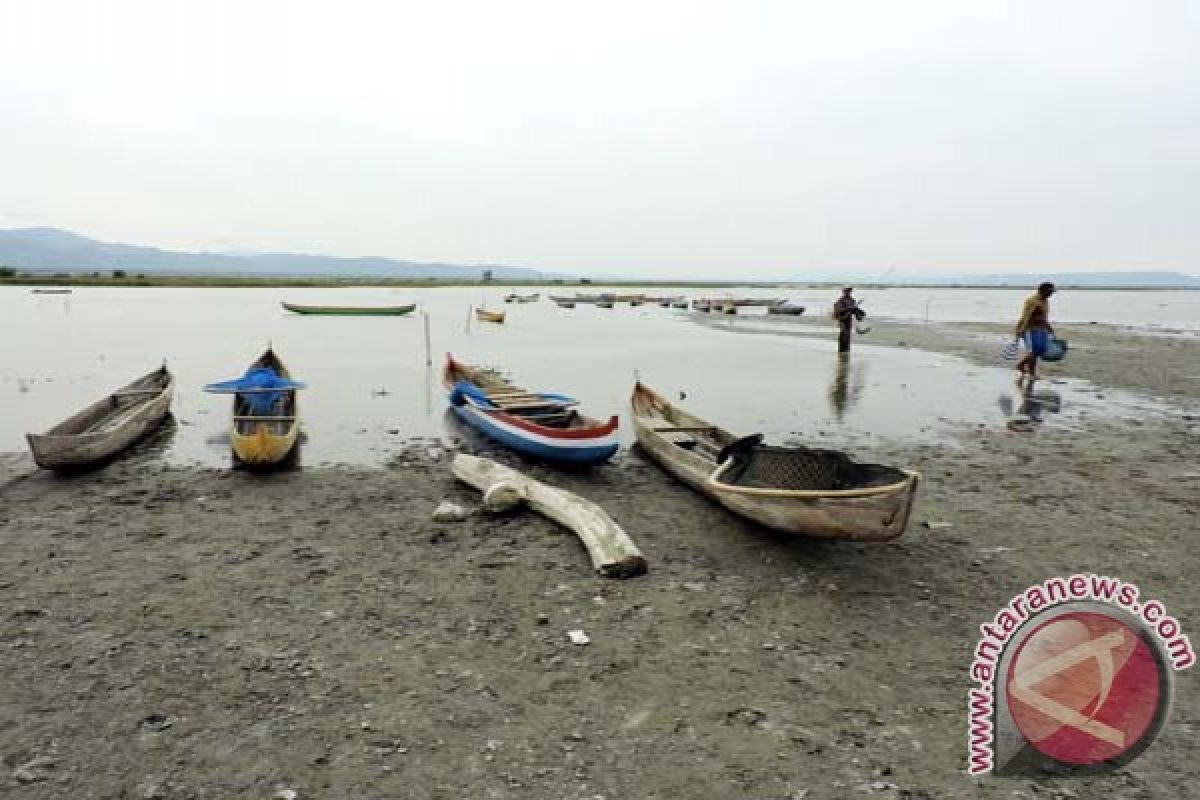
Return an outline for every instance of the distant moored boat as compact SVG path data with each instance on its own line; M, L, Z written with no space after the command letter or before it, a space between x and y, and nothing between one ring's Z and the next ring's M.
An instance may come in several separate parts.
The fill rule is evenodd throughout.
M282 302L283 308L294 313L305 315L373 316L396 316L409 314L416 308L415 304L396 306L324 306L304 305Z

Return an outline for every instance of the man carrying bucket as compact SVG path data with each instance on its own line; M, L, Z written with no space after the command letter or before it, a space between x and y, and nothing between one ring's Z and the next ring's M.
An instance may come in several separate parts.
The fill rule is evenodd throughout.
M852 296L853 287L845 287L841 297L835 302L832 315L839 327L838 346L838 353L844 353L849 352L851 335L855 321L863 319L866 315L858 306L857 300Z
M1019 388L1032 387L1037 378L1037 369L1038 359L1045 355L1054 331L1049 322L1049 309L1048 300L1056 291L1053 282L1043 282L1024 302L1021 314L1015 329L1015 336L1024 341L1028 351L1018 362L1016 366L1019 373L1017 384Z

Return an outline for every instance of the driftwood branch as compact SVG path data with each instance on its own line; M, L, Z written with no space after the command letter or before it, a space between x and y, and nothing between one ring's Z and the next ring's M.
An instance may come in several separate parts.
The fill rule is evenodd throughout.
M455 478L484 492L484 506L490 511L504 511L522 503L576 533L585 546L597 572L607 577L624 578L644 573L647 569L646 560L629 537L604 510L594 503L567 491L546 485L493 461L464 454L455 455L452 467Z

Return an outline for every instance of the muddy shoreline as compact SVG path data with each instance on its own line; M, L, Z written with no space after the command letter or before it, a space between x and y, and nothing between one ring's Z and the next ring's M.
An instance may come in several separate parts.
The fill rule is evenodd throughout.
M1183 410L1158 418L1096 422L1086 430L1013 433L996 424L963 430L958 444L859 452L916 467L925 477L909 532L894 544L866 546L803 541L754 529L680 485L633 452L622 452L617 465L580 476L522 464L527 472L596 500L626 528L650 561L649 575L622 582L594 576L580 543L544 519L520 513L439 525L429 515L446 498L474 508L478 493L454 482L445 457L416 446L385 469L319 468L271 476L166 467L144 452L89 475L65 479L33 472L25 456L0 456L0 786L18 798L298 798L626 797L881 798L1187 797L1197 790L1191 750L1200 715L1192 672L1177 674L1174 710L1161 736L1145 755L1115 775L1097 778L974 779L965 775L967 669L980 625L1017 591L1053 575L1090 570L1136 582L1193 632L1200 630L1200 598L1195 591L1199 433L1200 343L1112 331L1063 329L1074 350L1063 365L1046 371L1166 397ZM994 364L1001 329L964 325L977 339L933 327L879 323L862 342L940 349ZM565 632L579 628L592 640L573 646Z

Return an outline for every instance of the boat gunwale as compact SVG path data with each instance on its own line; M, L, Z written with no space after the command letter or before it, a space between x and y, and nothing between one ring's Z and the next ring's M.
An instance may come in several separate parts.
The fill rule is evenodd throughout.
M906 474L904 479L882 486L852 489L806 490L771 489L752 487L743 487L720 482L721 474L727 471L735 465L735 461L730 458L722 462L706 480L706 485L724 493L756 497L787 499L847 499L878 496L894 494L898 495L910 490L915 490L921 479L920 473L904 468L895 468Z

